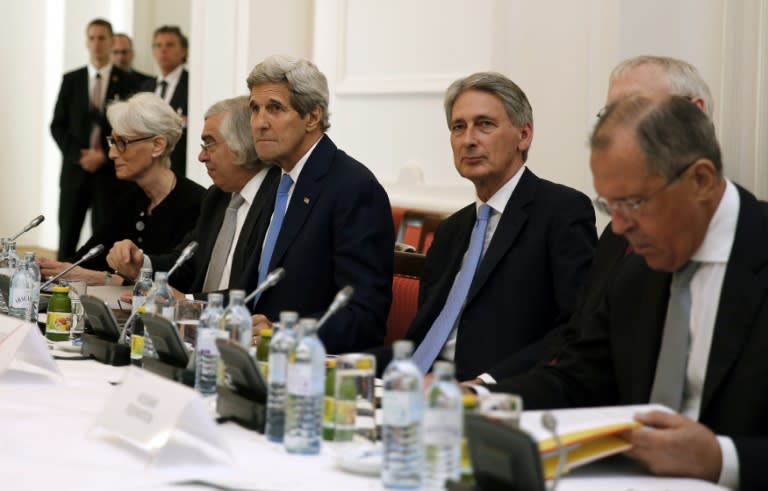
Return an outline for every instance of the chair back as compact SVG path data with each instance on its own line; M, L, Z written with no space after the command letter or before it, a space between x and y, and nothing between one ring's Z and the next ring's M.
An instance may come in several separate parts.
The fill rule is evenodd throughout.
M404 337L418 309L418 298L420 278L425 258L424 254L401 252L395 252L394 261L394 272L392 288L392 302L387 321L387 330L384 343L389 344Z

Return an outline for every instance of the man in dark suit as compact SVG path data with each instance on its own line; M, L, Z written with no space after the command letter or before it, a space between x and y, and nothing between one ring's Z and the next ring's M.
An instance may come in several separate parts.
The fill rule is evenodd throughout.
M113 35L112 57L112 61L116 67L124 71L132 81L134 86L139 87L148 81L154 78L133 68L134 52L132 39L127 34L121 33L117 33Z
M597 312L581 321L581 339L569 344L555 366L538 368L526 375L508 379L493 389L521 394L528 408L588 406L661 402L682 414L651 412L636 416L646 427L627 434L634 448L629 452L656 473L700 478L743 489L766 489L768 482L764 469L768 459L768 392L766 386L768 339L768 251L768 207L723 177L720 153L712 123L688 98L675 96L654 100L634 95L609 106L593 131L591 165L600 208L612 215L614 231L626 237L635 251L617 271Z
M541 342L549 331L569 318L574 306L577 292L591 261L596 238L594 210L588 198L578 191L539 178L524 165L533 137L532 110L525 94L516 84L501 74L488 72L474 74L453 83L446 93L445 107L455 165L460 175L474 183L477 201L444 220L437 230L422 273L419 296L419 310L406 335L416 346L414 361L426 372L438 357L455 361L457 378L464 380L483 375L496 378L507 374L497 372L497 365L504 360L514 359L518 370L527 369L542 358L547 349ZM490 213L485 231L480 233L482 248L477 257L472 255L475 234L483 208L489 208ZM379 367L383 370L391 356L391 348L377 349Z
M178 26L172 26L164 25L155 30L153 38L153 54L160 71L158 77L147 80L141 87L142 90L152 92L164 99L183 119L183 129L182 136L171 155L172 169L177 175L182 176L186 175L187 155L187 133L186 128L188 100L189 80L188 72L184 67L188 53L188 41Z
M350 302L327 321L318 332L329 354L360 350L383 343L385 324L391 300L394 238L390 205L385 191L366 167L336 147L325 132L329 127L327 82L324 76L311 61L273 55L256 66L248 77L253 137L259 157L280 167L282 172L272 211L261 220L259 240L244 275L243 287L251 292L273 268L282 267L286 270L285 278L251 303L255 325L268 319L277 319L281 310L294 310L304 317L320 317L329 306L338 290L350 284L355 290Z
M195 227L174 250L166 254L144 255L137 245L128 240L115 243L107 257L108 264L125 277L136 278L141 267L149 267L157 271L169 271L185 247L192 241L198 241L198 249L191 259L178 268L168 282L180 292L206 292L226 289L239 285L242 272L251 253L257 246L258 223L273 196L280 173L278 168L263 163L257 158L251 134L248 97L242 96L217 102L206 111L199 160L205 164L209 175L214 183L206 192Z
M59 229L58 259L66 261L73 259L87 210L91 208L92 228L97 229L105 222L117 197L131 185L117 180L114 169L114 163L108 158L106 138L112 131L104 114L108 102L118 99L125 99L135 90L125 73L111 64L112 28L110 23L102 19L95 19L88 24L86 31L89 56L89 65L67 73L63 77L50 128L53 137L62 153L62 170L60 178Z

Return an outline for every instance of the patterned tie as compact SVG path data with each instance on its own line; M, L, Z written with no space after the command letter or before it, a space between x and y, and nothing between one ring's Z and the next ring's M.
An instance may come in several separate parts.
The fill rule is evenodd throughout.
M481 205L478 210L477 220L472 231L470 240L463 266L456 276L443 308L437 317L423 340L414 353L413 360L423 373L427 372L447 340L462 310L474 276L482 255L488 221L492 210L489 205Z
M237 215L238 210L244 201L244 199L239 193L235 192L232 195L228 206L213 249L203 290L205 292L218 290L222 275L231 250L236 229Z
M289 192L293 183L291 176L283 173L277 192L273 214L264 242L259 264L258 277L258 284L262 283L266 277L269 271L270 263L283 221L288 202ZM254 309L261 295L257 295L254 299L253 303Z
M650 402L662 404L676 411L680 411L682 406L690 344L690 318L691 302L690 281L701 263L690 260L683 268L674 274L670 288L670 293L661 346L651 393Z

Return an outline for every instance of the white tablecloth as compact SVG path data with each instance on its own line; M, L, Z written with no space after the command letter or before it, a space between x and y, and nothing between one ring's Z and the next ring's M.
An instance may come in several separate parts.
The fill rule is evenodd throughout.
M14 362L13 369L0 376L0 472L4 490L187 489L211 489L198 481L211 482L235 489L361 491L382 489L380 479L343 472L335 467L331 446L325 444L320 456L297 456L287 454L280 445L270 443L261 435L228 422L218 426L232 456L229 464L206 464L198 451L188 449L184 452L161 453L154 459L123 443L109 438L92 428L92 422L124 374L125 369L103 365L91 360L58 360L64 379L29 371L23 364ZM561 481L560 490L651 490L655 489L706 490L720 488L700 481L654 478L636 470L611 463L588 466Z

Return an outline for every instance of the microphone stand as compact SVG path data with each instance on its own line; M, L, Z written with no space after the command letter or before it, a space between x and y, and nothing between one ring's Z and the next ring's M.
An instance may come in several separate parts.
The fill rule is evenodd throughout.
M269 273L261 284L259 284L255 290L245 297L244 302L246 305L254 298L273 286L281 280L285 275L285 268L279 267Z
M562 475L566 470L566 450L557 431L557 421L555 417L551 412L547 411L542 414L541 421L543 427L550 431L557 447L559 457L552 483L548 490L549 491L555 491Z
M172 267L168 272L168 277L170 277L179 267L193 256L199 244L195 241L191 241L183 250L179 257L177 259L175 263Z
M318 321L317 326L318 330L329 318L348 303L354 292L354 288L348 285L341 289L336 295L332 303L322 318Z
M36 227L46 219L43 215L39 215L31 221L18 233L8 240L15 241L19 237L31 229Z
M50 278L46 282L41 285L40 289L43 289L79 265L83 262L90 259L103 252L104 248L103 244L99 244L91 249L80 259L54 276Z

